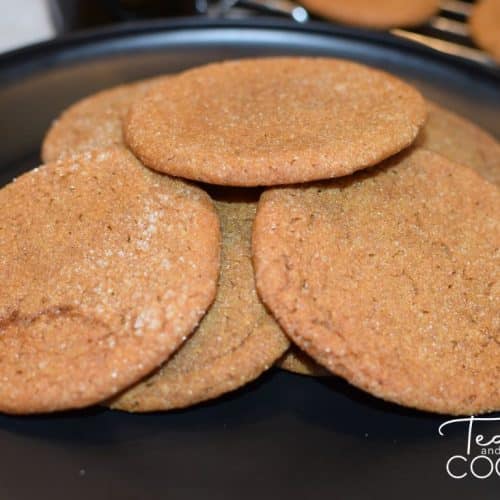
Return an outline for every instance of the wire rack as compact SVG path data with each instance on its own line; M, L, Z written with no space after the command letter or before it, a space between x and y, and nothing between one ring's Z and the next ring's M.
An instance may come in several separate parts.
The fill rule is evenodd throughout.
M412 40L426 45L436 50L474 61L486 65L495 67L496 63L483 51L477 48L471 39L468 24L468 19L474 4L474 0L442 0L440 11L424 25L414 29L396 29L390 30L394 35ZM261 13L285 16L289 17L300 23L306 23L311 17L307 10L294 1L290 0L222 0L218 1L202 0L197 0L198 11L214 17L221 17L240 18Z

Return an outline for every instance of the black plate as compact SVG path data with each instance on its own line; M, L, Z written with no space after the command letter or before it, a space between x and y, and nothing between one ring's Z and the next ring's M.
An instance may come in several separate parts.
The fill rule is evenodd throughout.
M450 479L445 469L447 460L455 454L465 454L466 438L465 425L455 424L441 437L437 428L448 418L410 411L372 398L339 380L315 380L274 370L246 388L218 400L183 411L149 415L129 415L98 408L50 416L0 417L0 498L8 500L40 499L172 499L345 498L498 498L499 477L494 474L488 479ZM302 28L282 22L260 20L256 23L215 23L202 25L187 21L130 26L89 33L0 56L0 115L1 119L0 184L37 163L40 142L52 119L67 105L85 95L114 84L221 59L272 54L309 54L352 58L391 71L415 83L427 96L453 108L499 136L500 89L497 73L385 35L315 24ZM500 432L498 423L482 424L485 433ZM476 461L478 474L484 473L485 460ZM453 463L457 470L466 465L460 458Z

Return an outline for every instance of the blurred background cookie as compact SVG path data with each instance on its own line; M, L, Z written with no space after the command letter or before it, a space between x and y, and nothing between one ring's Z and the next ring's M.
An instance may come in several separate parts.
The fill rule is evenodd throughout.
M394 27L414 26L424 23L439 10L439 0L313 0L301 0L302 4L313 13L331 20L343 23L371 28L382 29Z
M500 0L480 0L474 7L469 22L471 36L478 46L485 50L500 64Z

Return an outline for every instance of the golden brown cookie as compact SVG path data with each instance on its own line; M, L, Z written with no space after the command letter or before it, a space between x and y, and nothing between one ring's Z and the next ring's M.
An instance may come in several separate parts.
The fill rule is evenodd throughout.
M271 366L285 351L289 345L287 338L259 301L255 288L251 257L251 234L257 201L232 200L215 202L221 221L223 239L220 282L215 302L194 333L172 358L165 363L161 369L111 402L112 408L138 412L165 410L184 407L210 399L237 388L256 378Z
M145 97L135 102L125 122L126 143L144 163L152 168L173 175L215 184L244 186L292 183L339 176L370 166L399 151L413 142L426 117L425 101L417 91L391 75L355 63L333 59L292 57L243 60L212 64L191 70L152 87Z
M429 114L427 122L416 140L415 144L443 155L449 159L458 163L472 167L484 178L500 186L500 144L489 134L473 123L438 105L429 102Z
M500 0L480 0L473 8L469 21L469 26L471 35L476 44L487 52L500 64Z
M292 346L277 363L278 367L291 372L303 375L315 376L317 377L330 375L330 372L317 363L309 356L296 346Z
M439 9L439 0L418 0L414 1L406 0L301 0L302 4L313 13L331 20L347 24L378 29L385 29L393 27L414 26L422 24L435 14Z
M3 208L0 228L0 411L11 413L45 412L87 406L109 397L146 375L169 357L195 327L214 298L218 274L220 235L217 215L208 196L197 188L147 170L124 148L76 156L41 167L22 176L0 191L0 204Z
M110 88L89 96L77 102L64 111L58 119L54 121L44 138L41 157L44 162L51 162L64 155L123 145L122 122L129 109L132 102L146 93L152 83L160 82L168 77L159 77Z
M258 292L293 341L319 362L355 385L379 397L404 405L430 411L457 414L470 414L500 409L500 193L497 187L484 180L473 170L454 163L430 151L415 150L389 160L378 168L343 179L300 187L268 190L260 199L253 235L253 252Z

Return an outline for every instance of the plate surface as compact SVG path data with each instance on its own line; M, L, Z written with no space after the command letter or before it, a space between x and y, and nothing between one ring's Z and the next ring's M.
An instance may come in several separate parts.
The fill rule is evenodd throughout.
M317 380L273 370L255 383L224 398L183 411L146 415L130 415L98 408L55 415L23 418L0 416L0 499L141 499L270 498L281 499L328 498L357 499L380 498L498 498L499 477L494 473L487 479L474 479L468 466L479 451L475 447L466 455L466 423L450 424L441 437L437 428L449 418L411 411L375 399L337 379ZM291 54L331 56L353 59L393 72L418 86L427 96L475 121L498 137L500 133L500 87L498 74L470 63L459 61L386 35L316 24L301 28L282 22L260 20L256 23L197 23L186 21L134 25L89 33L0 56L0 186L38 163L40 142L51 121L70 103L97 90L131 80L179 70L210 61L240 57ZM475 423L474 433L500 434L500 421ZM446 472L446 462L454 455L465 455L452 463L456 474L469 473L463 480L453 479ZM477 475L489 472L485 459L476 461Z

